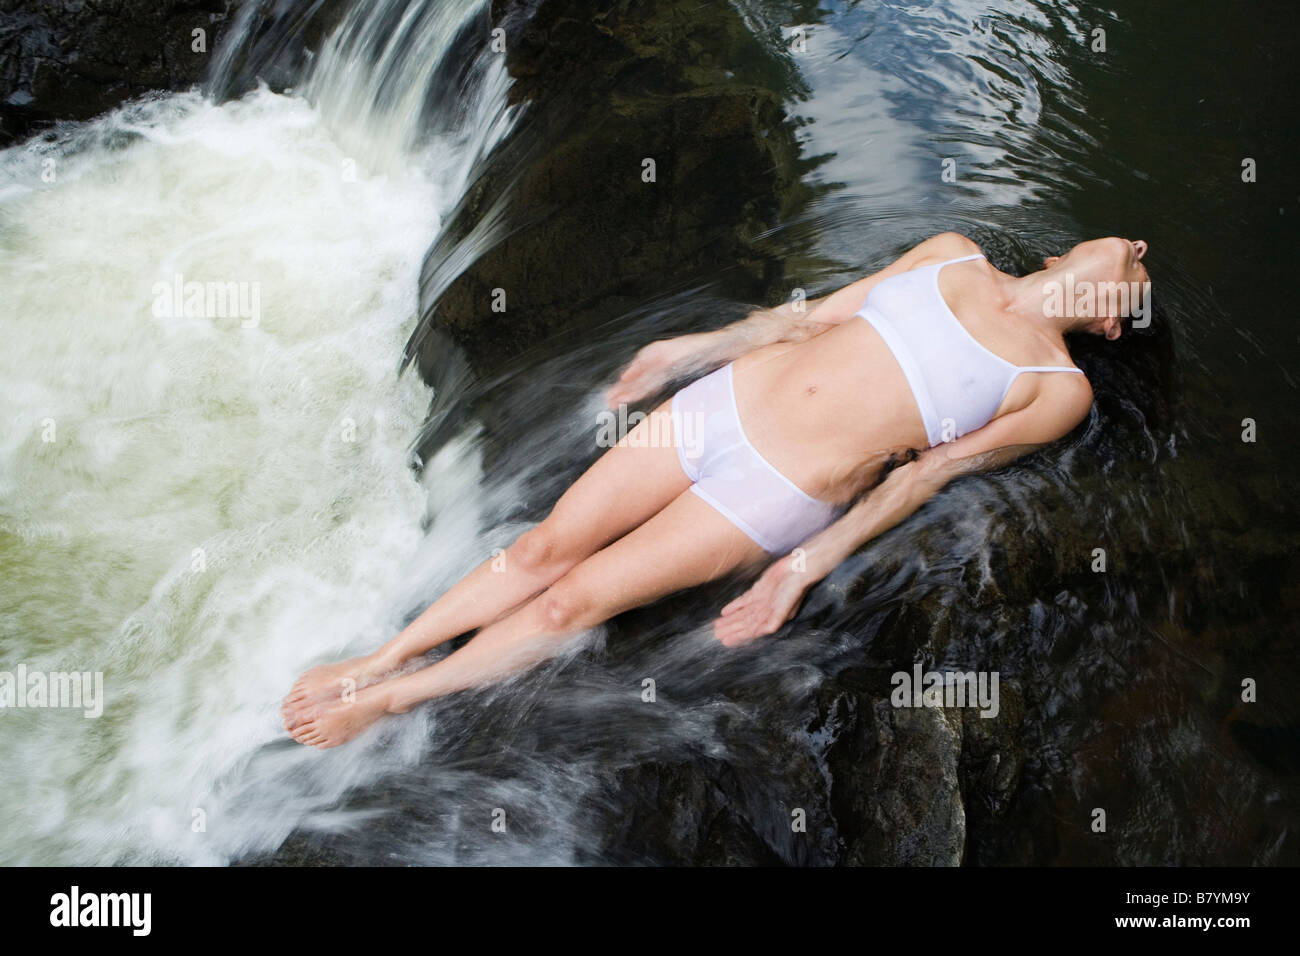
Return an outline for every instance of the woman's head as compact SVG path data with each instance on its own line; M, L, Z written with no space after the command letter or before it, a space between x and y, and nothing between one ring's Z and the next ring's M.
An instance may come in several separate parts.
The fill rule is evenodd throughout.
M1120 337L1123 320L1132 318L1150 321L1150 276L1141 261L1148 248L1146 241L1112 237L1081 241L1061 256L1049 256L1044 259L1045 288L1050 302L1059 300L1063 315L1073 317L1072 330L1100 334L1111 340Z

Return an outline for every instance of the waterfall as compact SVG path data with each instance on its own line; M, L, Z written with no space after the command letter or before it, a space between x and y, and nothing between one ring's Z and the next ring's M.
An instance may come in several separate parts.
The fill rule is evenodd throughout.
M360 821L334 808L347 790L419 761L429 727L418 714L377 741L322 754L286 740L278 703L299 671L318 660L367 651L392 634L433 588L474 564L482 494L473 445L454 441L417 477L409 450L429 405L429 391L414 374L396 374L404 343L415 325L420 262L474 169L513 126L503 57L490 49L484 0L358 0L347 5L249 2L240 7L211 65L207 90L145 97L88 123L67 126L0 153L0 284L5 289L0 404L0 672L42 675L73 671L103 675L103 716L71 708L13 706L0 716L0 830L27 839L5 841L2 864L221 862L275 848L295 827L346 828Z

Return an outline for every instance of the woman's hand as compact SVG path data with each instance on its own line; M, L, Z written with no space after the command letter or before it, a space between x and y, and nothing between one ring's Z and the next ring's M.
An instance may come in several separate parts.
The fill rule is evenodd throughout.
M786 556L771 565L745 594L725 606L714 624L715 635L725 646L736 647L760 637L773 633L793 617L814 580L807 571L795 571L793 557Z
M708 347L710 339L708 333L696 333L653 342L640 349L614 385L608 390L606 400L607 407L613 408L626 403L633 403L659 390L679 372L685 371L693 359L701 358Z

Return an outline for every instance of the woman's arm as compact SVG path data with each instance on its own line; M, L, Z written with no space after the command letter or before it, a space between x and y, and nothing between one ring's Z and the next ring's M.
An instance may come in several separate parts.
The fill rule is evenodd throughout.
M1064 384L1049 401L1041 396L1024 409L1010 413L954 441L930 448L913 461L893 469L881 483L837 520L790 555L774 562L745 594L724 607L714 627L717 638L730 647L776 631L793 616L807 591L866 542L905 520L956 476L999 468L1070 433L1087 415L1092 402L1091 388L1082 376L1069 376L1073 381Z
M782 342L801 342L851 318L862 305L874 285L886 278L909 270L927 258L959 255L979 249L974 242L956 233L942 233L920 243L880 271L849 284L825 297L788 303L772 308L756 310L744 319L710 332L690 334L653 342L640 350L607 394L607 404L612 407L637 400L656 391L671 379L699 370L724 364L760 347Z
M607 393L606 404L611 407L634 402L659 390L670 380L723 364L763 346L783 341L796 341L813 334L810 330L803 334L798 331L806 325L807 306L822 303L825 298L798 303L805 311L797 312L795 303L755 311L745 318L713 331L689 334L652 342L639 351Z

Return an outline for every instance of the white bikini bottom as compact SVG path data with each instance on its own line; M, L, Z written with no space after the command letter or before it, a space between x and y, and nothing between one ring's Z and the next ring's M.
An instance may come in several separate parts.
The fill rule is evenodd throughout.
M693 483L690 489L769 553L785 555L836 520L847 508L809 496L761 456L748 441L740 422L735 399L731 362L676 392L671 403L674 438L682 468Z

